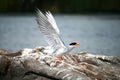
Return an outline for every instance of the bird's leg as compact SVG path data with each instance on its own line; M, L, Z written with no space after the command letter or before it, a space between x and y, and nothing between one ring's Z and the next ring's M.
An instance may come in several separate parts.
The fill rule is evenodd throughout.
M63 63L61 62L64 60L62 56L58 57L57 58L57 62Z
M59 59L58 60L62 61L63 59L63 57L61 56L57 58Z

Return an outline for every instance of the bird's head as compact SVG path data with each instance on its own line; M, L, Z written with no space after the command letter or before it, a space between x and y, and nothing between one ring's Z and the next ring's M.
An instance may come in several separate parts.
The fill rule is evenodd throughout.
M81 43L73 42L68 45L72 47L77 47L81 45L79 44Z

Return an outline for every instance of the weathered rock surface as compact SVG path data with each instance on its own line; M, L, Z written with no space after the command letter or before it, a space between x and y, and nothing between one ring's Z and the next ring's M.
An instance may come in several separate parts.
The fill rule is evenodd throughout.
M58 60L58 58L47 54L47 50L49 53L49 49L42 47L37 47L39 48L31 49L24 49L19 51L15 53L11 53L5 50L1 49L0 50L0 80L120 80L120 59L116 57L110 56L98 55L94 55L86 52L82 52L77 54L68 54L64 56L62 56L63 60L61 61Z

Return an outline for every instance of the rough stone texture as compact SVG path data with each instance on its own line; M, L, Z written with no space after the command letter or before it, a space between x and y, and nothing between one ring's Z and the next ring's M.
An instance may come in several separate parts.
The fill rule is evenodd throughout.
M120 59L116 57L110 56L99 55L95 55L85 52L83 52L75 54L69 54L62 56L63 61L58 60L58 58L54 56L48 55L49 49L45 47L37 47L39 48L31 49L24 49L19 51L15 53L11 53L5 50L1 49L0 50L0 80L120 80Z

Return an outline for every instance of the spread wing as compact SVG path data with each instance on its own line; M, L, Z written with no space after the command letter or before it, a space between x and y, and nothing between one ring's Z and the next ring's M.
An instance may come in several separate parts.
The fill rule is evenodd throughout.
M46 40L51 47L54 51L61 48L66 48L65 44L64 44L59 35L59 30L53 17L51 13L50 12L46 12L45 16L39 9L37 12L37 15L36 20L39 25L41 33L42 32L43 33Z

